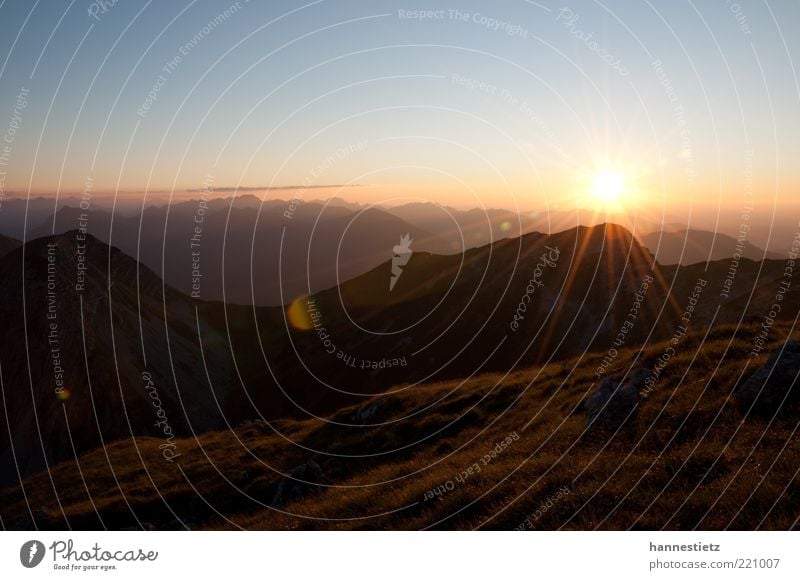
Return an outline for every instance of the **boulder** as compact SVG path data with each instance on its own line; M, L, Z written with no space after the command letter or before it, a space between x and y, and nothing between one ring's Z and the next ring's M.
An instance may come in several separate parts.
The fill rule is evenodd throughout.
M357 409L351 418L353 422L363 424L367 422L374 417L378 410L380 405L378 399L368 404L363 405Z
M294 468L290 472L288 476L282 478L278 485L271 504L274 507L280 507L302 497L320 485L326 482L323 472L319 465L313 459Z
M602 381L598 389L594 391L584 403L583 408L587 415L586 424L587 429L598 428L615 431L631 422L637 414L640 401L639 389L644 388L644 382L649 375L650 371L641 368L631 370L626 378L628 382L622 382L614 377L608 377Z
M639 367L637 368L631 369L626 378L625 382L640 391L644 389L646 385L646 381L654 374L651 370Z
M741 410L745 413L772 417L780 413L796 408L800 402L800 385L797 385L800 368L800 340L792 339L773 351L770 355L767 363L758 369L734 391L734 397Z

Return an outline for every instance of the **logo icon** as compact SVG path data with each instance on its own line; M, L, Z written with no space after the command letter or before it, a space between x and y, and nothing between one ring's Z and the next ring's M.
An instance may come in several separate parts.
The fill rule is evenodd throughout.
M413 240L410 238L410 234L406 234L401 236L399 244L393 247L393 256L392 261L391 276L389 284L389 290L392 291L400 276L403 272L403 268L407 265L413 252L410 247Z
M23 566L27 568L33 568L39 565L44 558L46 549L42 542L35 540L30 540L23 544L20 550L20 560Z

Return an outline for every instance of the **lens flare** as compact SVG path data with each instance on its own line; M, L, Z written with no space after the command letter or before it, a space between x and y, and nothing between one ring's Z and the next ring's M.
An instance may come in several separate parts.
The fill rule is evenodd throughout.
M287 310L287 318L290 325L295 329L303 331L311 330L313 327L313 322L308 311L308 295L302 295L293 300Z

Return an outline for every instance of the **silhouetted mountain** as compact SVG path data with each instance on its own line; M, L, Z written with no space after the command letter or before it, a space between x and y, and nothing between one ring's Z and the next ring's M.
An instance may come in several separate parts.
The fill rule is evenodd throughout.
M0 258L1 258L20 246L21 242L20 241L6 236L0 235Z
M457 252L506 238L516 237L534 231L541 223L540 216L499 209L481 209L461 210L432 203L411 203L385 209L387 211L409 223L414 224L447 240L451 252Z
M57 198L53 196L34 196L29 199L22 197L10 197L2 200L0 204L0 234L19 240L30 240L34 238L52 234L53 216L57 211L63 208L79 208L82 202L81 198L74 195L64 195ZM101 197L87 197L88 203L93 210L110 212L112 207L117 216L127 216L141 211L141 201L137 199L135 203L128 198L116 200L106 195ZM31 235L35 231L37 235Z
M278 384L291 386L285 391L271 385L259 390L256 406L267 414L278 409L285 415L319 415L395 385L409 385L469 376L479 372L508 370L572 356L586 351L609 352L672 336L683 325L763 320L770 311L787 264L782 261L718 261L708 267L661 267L624 227L608 225L575 228L549 236L534 233L448 256L414 252L391 291L392 265L390 261L340 286L297 301L284 312L258 310L259 328L249 319L232 338L235 353L246 353L254 335L271 338L264 360L251 356L239 363L240 372L249 377L274 376ZM783 294L784 307L778 319L790 320L800 307L800 291L793 289ZM292 343L287 346L275 328L288 327ZM618 369L613 356L602 374ZM236 319L248 319L242 311Z
M165 426L155 424L166 418L168 428L177 435L222 426L219 405L227 404L233 369L225 351L213 347L222 343L222 338L197 312L193 301L163 284L155 274L118 250L89 237L83 242L76 239L76 231L27 243L0 260L0 317L3 321L0 344L3 396L3 415L8 419L13 445L9 444L9 430L0 434L0 462L4 479L35 471L80 452L129 435L164 435ZM206 350L200 348L198 335L202 337Z
M784 257L774 252L767 252L753 245L745 239L740 241L733 237L724 234L701 230L689 229L683 229L675 231L656 231L640 236L641 243L656 255L656 259L662 264L681 264L686 265L702 262L720 260L731 258L738 254L742 257L754 260L771 259L780 259Z
M531 234L448 256L414 253L391 290L392 265L390 261L337 287L298 300L285 311L258 310L258 329L239 306L226 309L242 322L232 337L232 346L246 383L253 377L273 376L281 387L268 385L253 394L254 405L266 415L319 415L396 385L421 383L528 365L593 348L609 348L647 279L650 295L642 310L642 320L628 333L631 345L645 337L652 327L664 299L658 271L627 230L616 226L573 229L550 236ZM247 356L255 335L270 338L264 358ZM288 328L289 345L275 329ZM665 322L655 329L666 335L670 326Z
M44 461L67 459L77 451L107 442L131 433L164 438L155 427L142 372L149 371L175 432L189 433L257 418L273 420L324 416L373 396L488 372L510 372L591 352L605 355L596 372L599 378L621 371L617 353L672 336L680 326L746 321L755 324L771 310L787 263L780 261L724 261L688 267L660 267L624 227L609 225L575 228L548 236L534 233L446 256L417 251L400 267L390 259L366 273L332 288L295 299L289 307L258 307L194 300L163 284L152 271L94 238L87 241L85 287L76 292L80 260L77 232L36 240L0 259L0 291L5 332L0 347L6 410L11 418L15 452L23 474L44 467ZM48 314L55 308L63 381L72 393L66 401L56 398ZM784 291L779 320L791 320L800 306L800 291ZM14 465L7 442L1 439L4 466ZM690 321L683 319L691 305Z
M404 234L411 235L414 249L443 253L449 251L446 242L377 208L352 213L347 207L303 203L291 208L287 202L272 201L259 208L253 196L241 196L230 206L231 200L190 201L168 206L147 208L138 216L119 217L103 211L85 211L70 207L62 208L55 217L55 232L60 233L80 226L150 267L176 288L197 298L244 304L275 305L287 303L301 294L318 291L358 275L391 258L392 248ZM50 235L54 224L49 220L30 236Z
M4 200L0 208L0 233L19 240L30 239L27 235L32 229L40 227L47 218L52 216L57 209L63 206L63 203L57 204L55 198L36 197L29 200L16 198Z
M330 207L339 207L347 209L351 212L357 212L367 208L364 204L349 201L339 197L331 197L327 199L315 199L310 201L311 204L326 205Z

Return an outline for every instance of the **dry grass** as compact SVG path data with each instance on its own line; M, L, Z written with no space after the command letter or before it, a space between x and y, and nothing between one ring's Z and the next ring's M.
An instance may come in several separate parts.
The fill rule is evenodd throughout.
M511 529L522 525L534 529L757 529L793 528L800 513L800 451L792 418L744 419L730 395L747 362L750 341L757 328L716 327L701 346L702 336L690 333L641 408L632 428L619 433L584 433L584 415L577 410L590 390L602 353L500 376L487 374L467 381L426 385L381 398L372 422L391 422L377 427L343 427L317 420L277 422L272 428L261 423L178 441L179 460L174 465L163 460L156 439L120 441L91 453L80 457L80 472L74 461L59 465L50 472L25 481L26 500L18 488L0 492L0 514L6 527L33 527L29 506L38 527L75 528L178 527L270 529ZM282 474L311 459L322 467L327 483L278 509L269 507ZM636 366L652 367L667 345L655 344L642 351ZM520 437L485 465L480 459L513 432ZM622 352L614 364L620 371L631 367L639 349ZM453 489L426 501L428 491L453 481ZM482 469L458 484L455 477L477 462ZM347 422L355 409L343 410L331 419ZM772 335L786 337L789 328L775 326ZM764 357L750 361L748 373L765 361ZM413 418L393 421L419 411Z

